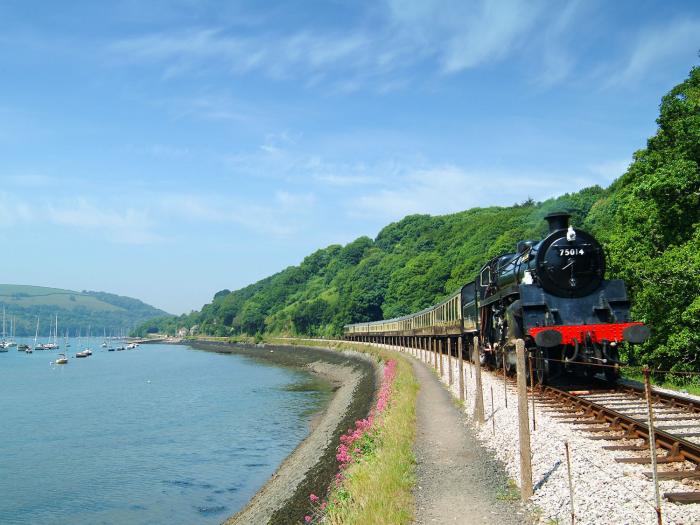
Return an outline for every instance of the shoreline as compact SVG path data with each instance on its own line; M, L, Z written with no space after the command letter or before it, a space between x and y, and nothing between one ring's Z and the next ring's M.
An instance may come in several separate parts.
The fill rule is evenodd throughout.
M330 383L334 391L330 400L323 409L313 417L309 425L309 434L279 466L273 474L242 509L223 522L227 525L237 525L248 523L298 524L310 508L309 494L324 494L332 482L337 470L336 453L340 435L358 419L366 417L374 401L377 387L377 364L375 360L360 353L294 345L268 345L254 346L222 342L192 341L185 344L200 350L241 355L274 365L302 369Z

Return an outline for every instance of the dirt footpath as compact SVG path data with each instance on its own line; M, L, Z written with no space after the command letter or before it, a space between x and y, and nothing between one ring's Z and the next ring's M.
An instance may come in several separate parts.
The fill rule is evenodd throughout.
M415 515L417 524L492 524L504 525L530 523L529 515L517 498L517 493L508 488L506 473L502 465L493 458L491 453L480 445L461 410L456 407L450 394L430 369L418 361L413 361L414 370L420 386L417 402L417 433L414 451L417 463L417 481L414 495L416 504Z

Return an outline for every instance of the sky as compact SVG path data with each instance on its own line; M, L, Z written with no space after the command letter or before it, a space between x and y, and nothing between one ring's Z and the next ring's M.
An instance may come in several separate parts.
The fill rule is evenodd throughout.
M132 296L175 314L201 308L219 289L237 289L299 262L316 249L379 233L382 227L411 213L445 214L472 208L541 200L596 184L606 186L621 174L655 129L660 98L700 63L700 2L670 1L458 0L286 1L135 0L50 2L26 0L0 0L0 210L1 282L104 291Z

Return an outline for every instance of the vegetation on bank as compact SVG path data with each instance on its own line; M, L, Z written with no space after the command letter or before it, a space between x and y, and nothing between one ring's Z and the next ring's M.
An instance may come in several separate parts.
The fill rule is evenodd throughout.
M315 510L306 521L334 524L357 524L398 525L412 523L413 496L412 491L415 480L415 461L412 450L416 429L415 404L418 388L410 363L404 357L383 349L355 343L310 341L304 340L291 343L370 353L389 366L385 367L385 379L379 393L375 410L367 419L356 422L355 427L342 438L337 457L340 468L336 483L330 489L327 495L310 495L310 501ZM272 340L276 344L290 344L289 340Z
M137 333L157 332L174 334L183 327L194 333L227 336L258 333L321 336L340 336L344 324L404 315L435 303L474 278L488 258L513 250L517 240L542 238L547 229L542 217L554 210L572 211L572 223L593 233L604 243L608 256L608 278L624 278L634 303L633 317L652 326L652 337L645 345L633 348L627 356L632 364L646 364L658 370L700 371L700 141L700 68L694 68L687 79L662 98L656 135L649 139L646 148L635 153L630 168L607 189L596 186L537 203L531 200L508 207L477 208L446 216L411 215L384 228L374 240L363 236L345 246L333 245L305 257L301 263L237 291L221 290L201 311L174 318L163 318L143 324Z
M79 329L85 335L90 327L93 334L101 335L105 330L108 335L125 331L156 317L163 319L167 318L168 314L137 299L103 292L85 291L80 292L71 290L25 285L0 284L0 307L4 307L6 312L6 329L9 334L11 317L15 322L15 332L17 336L31 336L35 335L37 316L40 320L40 337L47 334L57 315L59 322L59 336L67 330L71 336L76 336Z

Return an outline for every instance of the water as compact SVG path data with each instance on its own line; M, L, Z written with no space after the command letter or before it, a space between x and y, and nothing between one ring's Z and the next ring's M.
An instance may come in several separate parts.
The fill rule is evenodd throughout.
M181 346L143 345L134 350L109 352L93 343L93 356L81 360L72 357L79 348L74 340L70 349L61 348L70 358L69 365L50 366L58 351L37 351L29 355L12 348L0 355L0 524L161 524L219 523L245 504L308 432L309 415L324 402L324 396L314 392L288 391L285 386L309 378L303 373L259 364L239 356L208 353Z

